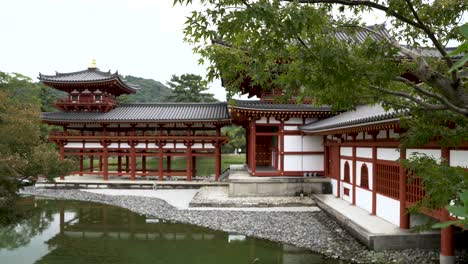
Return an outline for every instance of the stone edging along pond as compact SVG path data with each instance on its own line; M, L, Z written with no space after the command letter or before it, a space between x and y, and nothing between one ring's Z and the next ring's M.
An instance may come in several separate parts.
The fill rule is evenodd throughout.
M122 196L98 194L70 189L37 189L33 187L27 187L20 194L102 203L125 208L137 213L166 220L195 225L217 230L245 235L293 245L299 247L305 248L324 255L329 258L344 260L344 263L410 263L414 264L421 263L438 263L439 252L435 250L409 249L398 251L386 251L376 252L369 250L358 242L322 211L308 212L240 211L216 210L205 210L201 211L191 210L179 210L162 200L155 198L132 196Z

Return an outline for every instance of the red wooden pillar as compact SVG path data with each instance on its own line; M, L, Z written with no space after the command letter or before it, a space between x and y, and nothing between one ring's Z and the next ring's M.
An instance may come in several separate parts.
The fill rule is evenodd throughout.
M356 170L357 166L356 161L357 161L356 156L356 148L355 143L357 135L358 134L351 134L353 142L352 153L352 161L353 159L352 172L353 176L352 177L352 194L353 192L352 201L352 205L355 205L356 203L356 183L357 179L356 174Z
M218 181L221 173L221 142L218 141L221 134L220 128L218 125L216 128L216 135L218 138L215 147L215 181Z
M141 161L142 159L142 172L145 173L146 173L146 157L145 155L146 151L143 151Z
M218 181L221 173L221 157L220 144L217 144L215 151L215 181Z
M117 158L118 160L118 167L117 169L119 174L117 175L119 176L123 176L121 175L122 171L122 156L120 154L120 152Z
M197 171L196 167L197 169L196 162L196 156L192 156L192 177L196 177L196 169Z
M79 176L83 176L83 150L80 150L79 161Z
M62 141L59 142L60 150L60 159L62 159L62 161L65 157L65 153L64 146L66 143ZM64 175L61 175L60 178L60 180L64 180Z
M250 125L247 127L245 127L246 133L246 141L245 158L245 163L250 167L249 161L250 162L249 156L250 152L249 150L250 142L249 143L250 137Z
M133 141L130 141L130 144L129 144L131 148L130 151L130 178L133 182L135 180L136 176L136 165L137 167L136 158L136 152L135 147L137 143Z
M376 187L377 177L377 148L378 147L374 146L372 148L372 210L371 214L374 215L376 215L376 210L377 206L376 203L377 191Z
M163 179L163 143L160 141L157 142L158 146L158 177L161 182ZM169 159L170 157L171 156L166 157Z
M90 168L90 172L93 172L94 170L94 155L90 155L89 160Z
M108 145L106 141L103 141L103 149L101 159L102 157L102 166L103 178L105 181L108 180Z
M284 175L284 136L284 122L282 119L279 128L279 138L280 144L279 148L280 170L280 175Z
M326 146L327 140L327 136L323 136L323 144L322 144L324 147L324 176L328 177L332 177L331 176L329 172L330 161L329 160L329 148L330 147Z
M440 259L440 263L447 264L451 264L455 263L455 251L454 230L454 226L449 226L449 227L441 229L441 246ZM450 164L450 150L444 146L441 150L442 161ZM446 209L442 209L441 212L440 222L444 222L449 220L449 214Z
M125 161L126 173L129 173L129 167L130 169L129 162L129 157L127 152L127 155L125 157Z
M186 167L187 181L191 181L192 177L192 150L191 148L192 142L187 142L187 146L186 161Z
M400 157L399 178L399 185L400 207L400 228L405 229L409 229L410 225L410 218L409 213L406 209L406 176L406 170L405 168L401 162L406 159L406 148L400 147Z

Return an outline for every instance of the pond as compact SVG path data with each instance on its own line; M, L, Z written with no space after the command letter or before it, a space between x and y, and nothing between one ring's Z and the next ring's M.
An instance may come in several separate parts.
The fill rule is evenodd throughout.
M0 227L0 264L19 263L23 264L32 263L126 263L162 263L179 264L196 263L209 264L213 263L234 264L272 263L276 264L337 263L318 254L291 246L236 234L232 234L195 226L171 222L155 218L149 218L118 207L94 203L26 197L19 200L16 210L18 216L13 223Z

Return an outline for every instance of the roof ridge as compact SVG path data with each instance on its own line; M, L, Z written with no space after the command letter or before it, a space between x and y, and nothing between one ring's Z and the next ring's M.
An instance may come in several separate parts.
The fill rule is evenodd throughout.
M149 106L166 105L170 106L171 105L192 105L201 106L220 105L225 105L228 103L224 102L199 102L201 103L195 102L147 102L143 103L128 103L118 105L120 106L129 106L133 107L142 106Z

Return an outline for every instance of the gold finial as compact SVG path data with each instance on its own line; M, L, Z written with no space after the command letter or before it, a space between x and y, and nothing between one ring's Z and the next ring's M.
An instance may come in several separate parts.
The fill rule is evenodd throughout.
M91 63L88 68L91 69L96 69L97 67L96 63L96 59L93 59Z

